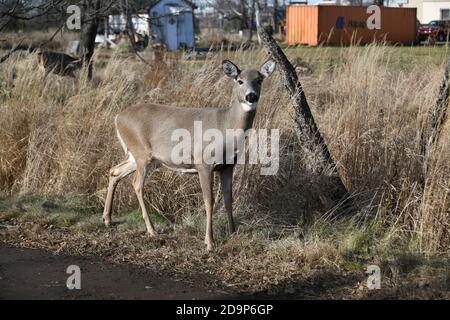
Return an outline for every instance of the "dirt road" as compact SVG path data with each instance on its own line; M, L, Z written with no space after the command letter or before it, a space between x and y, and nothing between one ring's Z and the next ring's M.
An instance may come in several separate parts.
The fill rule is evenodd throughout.
M76 257L52 254L42 250L15 248L0 245L0 299L226 299L231 297L223 292L208 291L205 281L192 281L158 273L131 265L126 266L114 264L90 257ZM78 265L81 270L81 290L69 290L66 285L67 278L71 275L66 273L66 268L71 265Z

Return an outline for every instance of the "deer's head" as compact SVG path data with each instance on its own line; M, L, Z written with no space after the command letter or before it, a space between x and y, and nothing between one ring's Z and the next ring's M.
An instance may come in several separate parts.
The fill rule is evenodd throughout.
M260 97L262 84L264 80L272 74L275 69L276 64L273 60L269 60L262 65L259 71L251 69L241 71L235 64L228 60L224 60L222 64L224 72L227 76L234 79L237 97L244 111L253 111L255 110Z

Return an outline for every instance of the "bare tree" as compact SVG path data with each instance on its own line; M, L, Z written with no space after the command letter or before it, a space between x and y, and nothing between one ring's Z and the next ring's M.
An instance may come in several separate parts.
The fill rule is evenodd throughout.
M319 173L324 173L329 175L335 179L337 188L336 193L336 197L346 197L348 193L346 188L338 173L336 164L331 155L324 139L316 123L308 103L306 96L295 69L288 59L283 51L269 33L262 27L259 32L264 47L271 56L271 57L277 64L277 68L281 75L285 87L288 93L291 98L295 113L294 118L294 126L296 130L299 141L304 153L310 157L311 163L314 163Z
M274 33L278 33L279 32L278 23L278 0L272 0L274 1L273 6L273 13Z
M251 42L253 38L253 28L255 21L255 17L257 9L256 7L257 5L256 0L251 0L250 3L249 18L249 22L248 33L247 42Z
M431 160L433 151L437 146L443 130L444 125L448 117L448 113L450 96L450 57L449 55L447 62L437 100L430 113L427 120L428 123L423 132L421 132L422 136L421 139L420 152L424 175L425 176L424 183L427 175L430 160Z
M69 15L67 9L69 5L76 5L80 7L81 11L81 24L79 53L88 69L88 78L91 79L93 74L92 58L94 54L95 46L95 39L97 34L101 19L106 18L111 14L116 14L123 13L126 17L127 25L126 32L128 35L133 49L136 55L144 62L146 61L138 54L136 49L135 34L133 23L131 17L142 9L148 9L151 1L147 0L0 0L0 30L10 28L14 30L14 24L18 21L31 21L40 17L51 15L58 21L57 31L51 38L36 47L44 49L44 45L50 42L58 32L63 30ZM240 0L243 17L242 21L247 23L247 5L246 0ZM15 46L12 51L27 49L25 44L24 46ZM6 56L2 57L2 61L6 60L12 52L9 52ZM153 16L148 22L152 23Z
M5 29L16 30L20 22L28 22L47 15L56 13L61 11L65 4L65 0L54 0L50 1L38 0L2 0L0 3L0 31Z
M230 21L234 22L238 22L240 30L249 30L249 35L246 41L251 41L253 34L253 27L255 11L255 0L216 0L214 4L217 11L223 15L224 19Z
M95 47L95 40L99 23L99 14L101 6L101 0L83 0L82 7L82 14L80 40L80 46L83 58L84 63L88 64L88 78L92 80L93 69L92 62L92 58L94 53Z
M101 16L105 17L112 11L120 7L119 0L18 0L5 0L0 3L0 31L3 29L13 28L17 21L31 21L44 16L51 16L59 22L59 26L57 32L64 28L68 16L67 9L68 5L78 5L81 10L80 50L83 60L88 66L88 77L92 79L92 59L95 48L95 40ZM52 40L56 34L56 32L49 40L39 45L39 48ZM14 50L18 49L17 45Z

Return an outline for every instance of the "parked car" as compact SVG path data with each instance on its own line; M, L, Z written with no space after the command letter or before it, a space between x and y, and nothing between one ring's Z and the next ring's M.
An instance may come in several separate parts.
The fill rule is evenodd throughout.
M434 20L427 24L421 25L418 29L418 40L421 41L429 41L429 40L441 42L446 41L450 33L450 21L446 20Z

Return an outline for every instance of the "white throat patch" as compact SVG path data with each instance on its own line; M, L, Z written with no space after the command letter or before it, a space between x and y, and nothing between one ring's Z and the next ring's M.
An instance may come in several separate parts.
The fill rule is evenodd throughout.
M256 110L257 104L258 103L241 103L241 106L245 112L248 112Z

